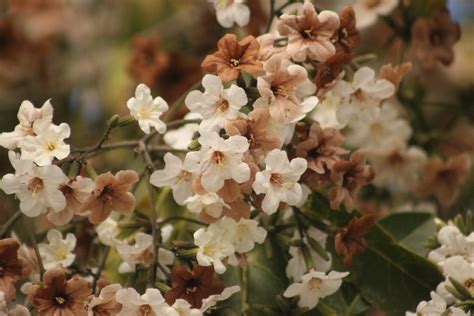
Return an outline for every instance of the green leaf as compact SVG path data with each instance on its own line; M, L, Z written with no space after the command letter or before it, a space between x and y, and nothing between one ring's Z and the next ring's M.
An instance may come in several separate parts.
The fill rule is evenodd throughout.
M406 311L415 309L418 303L423 300L429 299L429 294L444 278L436 266L423 257L411 251L401 243L380 224L376 224L366 235L367 248L364 255L354 257L353 263L349 271L350 275L343 280L351 283L357 288L364 299L376 307L383 310L389 315L404 315ZM347 224L354 215L361 216L355 211L350 214L339 211L332 211L328 206L326 200L321 197L313 196L311 207L307 212L313 212L313 215L330 221L333 225L336 224L340 227ZM333 255L333 270L344 271L340 256L336 254L333 248L333 238L329 238L329 248ZM407 219L406 226L412 225ZM405 235L400 232L397 237ZM399 227L399 225L392 225L391 227ZM405 233L413 230L406 229Z
M230 299L223 302L222 310L218 315L227 315L226 313L231 310L240 311L247 309L246 316L279 315L285 315L282 311L282 302L279 302L278 296L281 296L288 286L288 282L285 271L287 261L274 236L270 235L263 245L258 245L251 251L246 254L248 265L244 268L228 266L228 269L223 276L226 286L240 285L241 291L233 295Z
M381 220L379 224L403 246L412 251L422 256L426 256L429 250L425 247L426 243L431 236L436 233L437 230L433 215L426 213L419 213L406 212L402 213L398 213L390 215Z

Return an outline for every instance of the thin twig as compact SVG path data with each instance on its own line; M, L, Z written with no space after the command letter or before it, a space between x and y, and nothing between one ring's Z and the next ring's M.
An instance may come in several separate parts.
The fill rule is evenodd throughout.
M0 231L0 237L1 239L5 238L6 235L9 229L15 224L17 220L21 217L22 213L19 209L18 211L17 211L13 214L12 215L2 227Z
M195 224L203 226L207 226L209 225L205 223L195 219L183 217L181 216L170 216L172 217L168 217L163 220L157 222L157 225L161 227L162 226L169 222L176 221L184 221Z
M273 22L274 17L276 13L275 8L275 0L270 0L270 9L269 14L268 21L265 33L268 33L270 30L271 26Z
M150 182L150 178L151 174L155 169L153 162L148 151L146 143L143 141L139 141L139 150L141 155L142 155L146 170L145 176L145 180L147 185L150 201L150 206L151 210L150 219L152 230L151 235L152 233L153 247L154 251L149 280L150 285L155 285L157 277L158 259L158 247L156 239L157 237L157 218L156 211L155 190Z
M93 276L92 289L94 294L96 292L96 288L97 282L99 279L105 266L106 261L110 251L110 247L108 246L107 246L103 255L99 263L98 269L96 273Z

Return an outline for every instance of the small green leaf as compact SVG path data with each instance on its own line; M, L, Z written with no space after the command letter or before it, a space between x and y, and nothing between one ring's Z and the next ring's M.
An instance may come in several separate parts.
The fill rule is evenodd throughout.
M329 255L320 243L311 237L310 236L306 236L308 242L312 249L318 253L325 261L329 261L330 259Z
M455 279L451 277L449 277L449 279L454 288L462 299L463 301L466 300L471 299L472 297L469 291L461 284Z

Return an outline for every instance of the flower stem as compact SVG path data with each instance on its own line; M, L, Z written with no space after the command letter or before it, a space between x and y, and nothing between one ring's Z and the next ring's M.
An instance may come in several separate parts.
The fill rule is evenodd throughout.
M42 282L45 271L45 269L42 260L39 250L38 245L36 240L35 231L32 227L27 227L30 226L27 220L26 216L23 216L23 221L30 238L35 254L38 264L40 272L40 279Z

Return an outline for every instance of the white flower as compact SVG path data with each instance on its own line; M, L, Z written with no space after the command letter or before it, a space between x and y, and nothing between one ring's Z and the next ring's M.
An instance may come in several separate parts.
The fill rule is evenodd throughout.
M207 74L202 80L202 86L206 89L204 93L198 90L191 91L187 96L185 100L186 106L194 113L199 113L203 119L199 126L199 130L201 134L212 130L217 131L224 127L226 120L235 119L244 115L239 110L248 103L247 95L244 90L238 86L233 84L225 90L221 79L217 76Z
M247 25L249 21L250 17L250 11L248 7L244 4L246 0L208 0L213 3L216 10L216 16L218 21L220 25L226 28L232 27L234 23L242 27Z
M144 133L149 134L150 132L150 127L154 127L158 133L163 134L166 130L166 124L160 120L160 116L165 112L168 111L168 104L160 96L153 99L149 87L144 84L139 84L136 89L135 93L135 97L130 98L127 102L127 106L130 111L130 114L137 120L140 127Z
M94 311L94 307L96 306L109 304L113 304L116 300L115 298L118 291L122 290L122 286L120 284L116 283L114 284L110 284L101 289L99 296L93 296L90 302L87 306L88 314L88 316L94 316L95 312Z
M0 146L4 147L11 150L17 148L22 148L22 143L26 136L35 135L33 131L33 124L39 120L43 120L47 122L51 122L53 117L53 109L49 100L46 101L41 108L35 108L30 101L24 100L20 106L18 113L18 117L19 123L12 132L5 132L0 135Z
M395 90L394 84L384 79L376 79L374 70L368 67L363 67L355 72L352 83L342 80L338 81L332 90L334 96L342 98L337 110L337 120L342 126L346 126L350 122L360 119L367 121L367 116L371 117L375 116L379 104L384 100L392 96Z
M212 192L204 194L197 194L185 200L186 207L192 212L198 214L203 211L210 216L218 219L221 215L224 207L229 208L231 207L216 193Z
M300 281L302 276L307 272L307 268L303 253L301 247L289 247L289 252L292 257L288 262L286 269L286 274L288 278L291 278L295 281ZM320 256L317 252L312 249L308 243L306 235L302 241L306 244L309 250L312 259L314 264L318 271L323 272L327 272L330 268L332 263L330 254L328 253L330 260L327 261ZM307 231L308 235L313 239L319 243L323 248L326 244L327 235L321 231L311 226ZM296 240L301 239L299 232L296 230L293 236L292 240Z
M182 299L177 299L173 305L172 306L173 309L177 311L179 316L199 316L203 315L203 311L202 313L199 309L192 308L192 307L186 300Z
M388 15L398 4L398 0L356 0L353 6L355 12L356 18L356 24L357 28L362 29L374 25L379 15Z
M65 239L62 238L61 232L55 229L48 230L47 236L48 244L40 243L38 246L45 269L48 270L54 268L61 267L65 268L70 266L74 261L76 256L73 252L76 245L76 238L74 234L70 233L66 235Z
M117 239L116 238L120 232L117 221L116 221L109 216L108 218L107 218L102 222L98 225L96 227L97 234L100 241L105 245L109 246L113 246L117 243Z
M213 295L210 296L202 300L202 302L201 311L204 312L211 309L213 307L220 301L226 300L231 296L236 293L240 291L240 287L238 286L232 286L230 287L226 287L221 294Z
M125 242L116 244L116 250L120 257L124 260L118 269L120 273L134 272L137 264L148 265L152 262L154 253L153 246L153 236L143 233L137 233L135 236L135 245L130 245ZM166 270L166 272L170 272L167 266L172 264L174 260L174 254L170 251L159 247L158 254L158 261ZM157 275L161 280L165 277L161 269L157 269Z
M403 141L395 140L381 147L371 149L368 153L368 158L375 171L375 177L373 184L377 186L386 188L394 194L407 192L415 188L419 183L421 177L421 173L423 169L427 159L425 152L420 148L413 146L407 148Z
M220 274L224 273L226 271L226 267L222 262L223 259L234 254L235 250L231 243L223 236L228 232L217 226L210 226L207 230L203 228L196 231L193 236L194 238L194 242L199 248L196 257L199 265L204 266L209 266L213 265L216 272Z
M192 184L193 178L191 173L184 169L180 158L170 153L166 153L164 157L165 167L163 170L158 170L154 171L150 178L150 183L158 187L169 186L172 190L174 199L179 205L183 205L186 199L193 195Z
M9 155L10 161L15 170L15 174L6 174L2 179L0 185L1 189L7 194L16 194L20 201L20 210L26 215L30 217L35 217L50 210L58 212L64 209L66 205L66 199L59 189L59 185L69 180L58 166L52 165L41 167L36 166L33 161L27 160L20 160L14 152L10 150Z
M432 299L429 301L423 301L419 303L416 309L416 313L408 312L407 311L406 316L427 316L446 315L459 316L470 315L459 308L453 307L448 308L449 312L445 314L447 305L443 298L432 291L430 294Z
M448 278L451 277L453 278L461 284L465 286L468 291L472 294L474 294L474 263L466 261L467 260L460 256L454 256L445 260L443 266L444 270L443 272L446 277L445 284L452 285Z
M223 187L225 179L233 179L238 183L242 183L246 181L250 178L250 169L248 165L242 161L243 155L249 148L248 140L242 136L231 136L225 140L219 136L216 132L210 132L199 137L199 142L202 147L200 151L190 152L186 155L183 165L184 169L196 174L201 174L201 183L204 189L209 192L216 192Z
M298 307L312 309L318 304L319 300L336 292L342 284L342 278L346 277L350 273L346 272L340 272L332 271L327 275L323 272L318 272L312 269L306 274L301 277L301 282L291 284L282 295L286 297L290 297L299 296Z
M78 175L75 180L69 180L59 186L60 191L61 191L66 199L66 205L64 209L58 212L52 210L48 212L47 217L50 222L56 225L63 225L71 221L74 215L80 213L83 202L89 197L95 186L94 182L89 178L85 178Z
M161 293L158 289L152 288L147 288L145 294L141 295L133 288L125 288L116 292L116 301L122 305L122 309L116 316L145 315L155 315L178 316L180 314L167 304L166 303Z
M266 237L267 232L264 228L260 227L258 222L256 220L241 218L237 223L234 219L224 216L217 222L210 225L211 226L218 226L222 229L226 231L225 238L232 243L234 248L235 252L242 253L248 252L254 248L255 243L262 244Z
M428 259L442 266L445 260L450 257L455 256L460 256L464 258L470 262L474 262L474 233L472 233L468 236L463 235L456 226L452 225L446 225L440 229L438 233L437 238L441 246L436 249L432 250L428 255Z
M355 120L349 123L349 127L344 133L346 145L356 148L374 148L379 149L394 141L405 142L409 139L412 133L411 127L408 121L399 117L399 112L392 104L384 103L380 108L376 108L374 112L374 116L361 116L359 120Z
M191 142L194 135L198 130L198 124L194 123L189 123L191 124L186 124L176 129L169 130L163 135L163 140L166 144L174 149L182 150L186 150ZM201 115L194 113L189 113L184 116L184 119L189 120L198 119L202 119Z
M337 114L339 106L341 102L341 97L335 96L332 92L328 92L324 97L324 98L318 105L312 113L311 118L319 123L320 127L324 129L329 128L342 129L345 125L340 123L337 118Z
M27 159L32 160L38 165L43 166L51 164L52 160L56 158L59 160L66 158L70 152L70 146L64 143L64 139L70 137L70 126L66 123L61 123L60 125L56 125L46 120L36 120L33 125L33 131L36 136L26 136L22 143L21 152L21 159Z
M284 202L290 205L295 205L299 203L302 197L302 190L301 185L297 182L302 174L304 173L307 167L307 163L305 159L301 158L294 158L289 162L286 152L278 149L274 149L269 153L265 159L266 169L263 171L257 172L255 181L252 186L256 194L265 194L262 204L262 210L268 214L273 214L278 208L280 202Z

